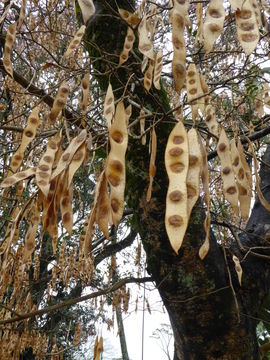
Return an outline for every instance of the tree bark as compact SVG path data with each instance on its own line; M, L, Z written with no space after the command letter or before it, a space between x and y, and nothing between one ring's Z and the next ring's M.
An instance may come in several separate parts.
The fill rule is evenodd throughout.
M164 164L164 153L168 135L172 127L161 116L157 129L158 146L156 163L157 169L150 204L145 201L146 194L149 160L146 147L139 145L137 141L130 140L127 158L129 163L127 178L127 201L129 206L134 208L132 226L140 233L147 256L147 269L153 278L169 315L175 339L175 360L233 359L260 359L256 335L256 320L260 307L268 293L270 276L269 264L265 259L241 253L233 241L229 247L223 247L217 243L213 231L210 237L211 249L203 262L198 255L198 251L204 240L205 235L203 226L204 216L204 208L199 200L192 213L189 226L182 246L177 256L173 251L167 237L164 224L166 193L168 182ZM108 68L110 66L115 89L125 84L131 71L136 75L139 71L139 65L130 60L124 71L111 66L118 63L116 56L121 51L124 40L126 26L115 16L117 9L114 1L103 1L99 5L97 15L88 25L86 41L95 43L92 49L88 48L94 69L98 70L100 84L105 91L108 80ZM244 248L266 245L265 240L270 228L270 215L257 200L245 230L239 236ZM158 113L165 114L168 107L163 92L152 91L148 95L140 82L135 80L136 87L132 95L138 98L141 104L154 108ZM266 166L262 166L261 173L263 191L266 198L270 201L270 169ZM232 253L240 259L243 272L242 286L240 288L232 260ZM263 160L270 165L270 148L269 146ZM119 7L127 8L125 1L118 1ZM134 179L134 173L143 175ZM106 26L104 26L104 14L106 14ZM135 109L133 118L138 114ZM129 5L135 4L130 0Z

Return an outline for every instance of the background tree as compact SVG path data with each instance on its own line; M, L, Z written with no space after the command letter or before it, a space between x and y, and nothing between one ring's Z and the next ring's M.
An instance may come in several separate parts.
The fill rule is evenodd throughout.
M25 350L38 358L68 356L67 350L79 344L87 321L84 312L74 318L70 306L94 298L90 317L96 321L97 315L110 326L113 320L104 307L105 301L111 305L127 311L129 299L128 283L151 281L155 283L169 315L175 342L174 359L256 359L260 357L256 331L258 320L269 330L269 199L269 115L264 113L269 103L267 58L269 45L267 18L270 6L265 2L241 1L221 2L144 2L106 1L83 1L73 4L64 1L3 3L1 16L2 76L1 119L3 188L1 206L1 262L2 268L0 288L2 313L1 328L1 349L5 356L16 357ZM202 148L207 148L209 173L205 162L201 172L205 188L190 215L189 224L180 249L181 236L175 236L174 251L167 237L164 221L168 180L164 162L164 155L169 135L177 120L184 123L183 138L189 128L195 128L202 138ZM115 282L116 254L125 254L125 249L138 239L137 234L142 241L146 256L147 270L151 277L141 277L140 243L124 262L139 264L138 277L132 266L128 272L122 266ZM125 160L114 151L112 139L119 144L123 141L125 122L113 133L110 129L110 121L123 117L123 108L129 118L128 134L129 142ZM227 136L230 140L239 138L244 146L247 163L241 158L246 180L245 187L234 152L229 150L225 164L222 154ZM125 208L120 225L115 215L123 204L121 196L113 202L119 179L123 187L125 180L120 175L126 163ZM251 193L255 202L249 219L241 207L241 218L238 207L241 198L233 196L237 190L243 197ZM71 324L70 338L57 336L60 312L61 321ZM183 176L180 182L189 205L193 196L192 187ZM157 77L160 53L157 49L163 49L163 70L160 90ZM199 257L199 251L210 229L210 250ZM256 177L251 191L247 169L248 163ZM224 175L237 171L227 188ZM170 220L172 226L182 225L178 214ZM181 173L183 162L177 162L172 172ZM100 337L94 352L97 357L102 350ZM183 154L187 160L194 146L189 146ZM215 33L219 35L212 49L210 39ZM129 32L119 66L127 28ZM260 163L260 184L257 169L256 156ZM211 215L211 230L205 216L209 219L209 204ZM251 166L252 151L255 147L256 155ZM195 93L188 86L196 83ZM111 197L108 206L108 183ZM110 83L114 99L107 88ZM155 133L157 138L157 149L155 153ZM154 86L151 81L154 67Z

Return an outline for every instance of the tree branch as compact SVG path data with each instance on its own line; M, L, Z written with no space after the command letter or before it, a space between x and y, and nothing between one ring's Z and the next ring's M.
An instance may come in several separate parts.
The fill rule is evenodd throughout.
M58 310L64 307L74 305L81 302L103 295L105 295L111 292L115 291L120 288L124 285L130 283L144 283L149 281L153 281L151 277L146 277L140 278L128 277L130 278L125 278L119 281L113 285L102 290L97 291L83 296L73 298L59 303L51 306L48 306L42 309L38 310L25 314L21 314L13 318L8 319L0 321L0 325L2 325L16 322L33 317L38 316L54 311Z

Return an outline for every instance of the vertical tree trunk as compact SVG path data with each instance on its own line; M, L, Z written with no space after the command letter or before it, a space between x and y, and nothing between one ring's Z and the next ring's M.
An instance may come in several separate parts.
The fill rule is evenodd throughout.
M242 263L243 273L243 282L240 288L232 261L232 253L236 253L241 260L243 256L236 247L223 248L217 243L213 233L211 233L211 247L209 253L202 262L198 255L199 248L203 242L205 235L203 227L204 211L202 204L198 202L192 214L189 227L178 255L173 252L167 237L164 224L166 193L168 182L164 164L164 153L168 134L171 129L161 116L159 124L156 128L158 145L156 165L157 169L151 202L146 204L145 196L148 184L147 178L133 179L138 168L141 173L148 174L149 159L145 148L139 145L137 141L129 141L128 159L134 172L127 173L127 199L129 206L134 208L133 226L140 233L147 256L148 272L152 275L169 315L174 334L175 344L175 360L236 359L260 359L256 337L256 315L269 289L269 264L263 259L248 255ZM114 90L124 85L133 70L135 79L139 71L138 66L129 64L129 71L112 66L113 63L118 64L118 59L114 56L121 51L127 26L115 16L117 9L114 0L100 3L96 18L88 25L86 41L95 41L95 47L88 46L89 54L93 61L93 66L99 71L99 83L104 91L108 83L108 72L110 72ZM243 233L240 237L244 246L248 246L261 244L270 226L270 215L260 204L256 202L247 228L248 234ZM139 81L135 81L135 88L133 95L138 97L141 103L154 109L159 113L164 114L169 106L163 91L147 94ZM269 200L269 181L265 179L270 177L269 168L263 166L262 175L266 194ZM270 164L270 147L264 160ZM127 2L118 1L119 7L127 8ZM135 109L133 115L134 119L138 113ZM131 7L134 2L129 0Z

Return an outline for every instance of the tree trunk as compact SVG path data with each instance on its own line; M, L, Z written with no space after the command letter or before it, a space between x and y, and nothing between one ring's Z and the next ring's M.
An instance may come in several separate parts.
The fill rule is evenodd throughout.
M260 359L256 335L256 318L260 307L269 290L270 270L266 260L250 254L243 259L244 253L240 252L233 242L231 246L226 248L217 243L213 231L210 236L211 250L203 261L198 257L198 251L204 240L205 236L203 225L204 210L200 200L193 211L184 241L178 255L173 252L166 234L164 223L166 196L168 181L164 164L164 153L168 135L171 128L162 116L156 129L158 141L158 147L156 164L157 168L151 201L147 204L145 198L148 182L148 170L149 162L147 148L139 145L138 141L130 141L127 157L129 162L127 178L127 202L134 210L132 225L140 233L147 256L147 270L152 275L170 318L175 340L175 360L208 359ZM117 55L122 49L127 26L115 16L117 10L114 0L99 3L96 17L88 24L86 41L95 41L95 46L87 46L94 67L99 73L99 81L104 92L108 83L108 72L110 68L114 90L125 84L132 71L134 75L135 89L132 95L138 98L141 104L154 108L158 113L165 114L169 106L163 92L152 91L150 95L146 93L140 81L136 77L140 71L138 63L133 65L131 59L127 64L128 71L116 69L112 64L118 64ZM244 248L263 245L265 237L270 228L270 214L256 201L245 232L239 235ZM261 173L264 196L270 200L270 169L263 165ZM239 285L232 260L232 253L240 258L243 271L242 287ZM270 163L270 146L264 157L265 162ZM127 1L118 1L119 7L127 8ZM135 108L133 115L133 121L138 113ZM138 178L133 174L145 174ZM132 8L133 1L128 1Z

